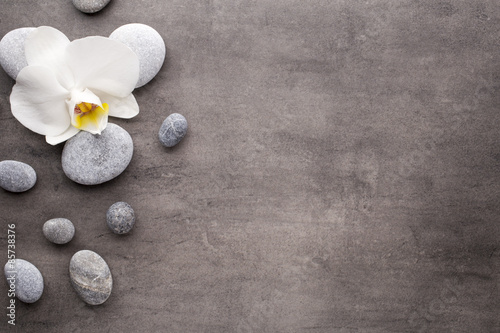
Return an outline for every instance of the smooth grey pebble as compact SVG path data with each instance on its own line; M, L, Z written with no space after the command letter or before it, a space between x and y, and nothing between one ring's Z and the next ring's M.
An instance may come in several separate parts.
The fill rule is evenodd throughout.
M153 28L147 25L138 23L132 23L121 26L112 32L108 38L119 41L126 45L135 52L138 57L140 66L139 79L136 85L136 88L143 86L153 79L160 70L165 60L166 50L165 44L160 34Z
M129 232L133 227L135 223L135 214L133 209L128 203L124 202L117 202L112 205L109 208L106 215L108 227L116 234L124 234Z
M102 257L93 251L87 250L81 250L74 254L70 261L69 271L71 284L76 292L85 303L92 305L98 305L104 303L109 297L111 293L113 284L111 272L108 265Z
M106 128L100 135L95 135L85 131L81 131L65 143L62 154L62 165L64 173L72 180L80 184L87 185L95 185L103 183L116 177L124 171L131 161L133 154L133 142L131 136L126 130L115 124L109 123Z
M35 185L37 180L37 176L35 170L29 165L25 163L17 161L9 160L5 160L0 162L0 187L8 191L13 192L22 192L26 191L30 189Z
M27 37L35 28L33 27L26 27L13 30L4 35L0 42L0 64L5 71L11 78L15 80L22 69L28 65L25 54L25 41Z
M35 265L25 260L19 258L7 262L4 268L4 273L10 290L15 285L15 294L18 299L26 303L34 303L41 298L44 288L44 283L43 276Z
M187 121L185 117L177 113L173 113L166 118L163 122L160 128L159 133L159 139L162 144L166 147L172 147L179 143L186 134L188 129L188 125Z
M92 14L90 13L95 13L103 9L110 1L111 0L72 0L74 6L79 10L85 13Z
M71 241L74 236L75 232L75 228L72 222L65 218L55 218L45 222L43 226L43 233L46 238L53 243L58 244L65 244Z

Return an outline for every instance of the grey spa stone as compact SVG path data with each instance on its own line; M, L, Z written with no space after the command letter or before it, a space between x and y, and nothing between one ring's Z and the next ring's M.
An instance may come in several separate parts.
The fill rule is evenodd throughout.
M21 301L27 303L34 303L41 298L44 288L44 283L42 275L38 269L31 263L22 259L14 259L7 262L4 268L4 272L10 290L14 289L16 297Z
M95 185L103 183L116 177L124 171L132 159L133 153L133 142L131 137L128 132L116 124L108 123L106 129L99 135L95 135L88 132L82 131L66 142L62 154L62 165L64 173L72 180L80 184L87 185Z
M72 240L74 236L75 232L75 228L73 224L70 220L63 218L55 218L45 222L43 226L43 233L46 238L50 241L56 244L65 244Z
M108 227L116 234L124 234L129 232L133 227L135 223L135 214L133 209L128 203L124 202L117 202L112 205L109 208L106 215Z
M112 289L112 276L109 267L102 257L90 250L81 250L73 255L71 259L69 268L71 284L82 300L88 304L93 305L98 305L104 303L110 296Z
M143 86L155 77L163 65L166 53L166 48L162 37L155 29L145 24L131 23L119 27L110 34L109 38L122 42L135 52L139 59L140 68L139 79L136 85L136 88Z
M35 170L29 165L25 163L17 161L9 160L5 160L0 162L0 187L8 191L13 192L23 192L28 190L32 188L35 184L37 180L37 176Z
M79 10L85 13L95 13L103 9L110 1L111 0L72 0L74 6Z
M28 65L25 55L25 48L24 46L27 36L36 28L32 27L25 27L13 30L7 33L0 41L0 64L5 71L11 78L15 80L22 69Z
M159 139L162 144L166 147L172 147L179 143L186 134L188 127L187 121L185 117L177 113L173 113L166 118L163 122L160 128L159 133Z

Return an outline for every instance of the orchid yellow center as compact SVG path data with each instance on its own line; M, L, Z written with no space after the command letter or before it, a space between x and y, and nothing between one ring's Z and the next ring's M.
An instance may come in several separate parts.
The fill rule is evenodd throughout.
M109 108L108 104L104 103L100 106L95 104L83 102L79 104L75 105L74 112L74 116L72 122L73 126L79 129L83 129L91 127L99 127L100 119L103 117L107 116Z

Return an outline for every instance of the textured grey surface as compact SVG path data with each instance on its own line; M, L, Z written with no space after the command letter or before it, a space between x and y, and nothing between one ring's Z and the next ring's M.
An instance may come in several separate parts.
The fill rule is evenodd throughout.
M102 257L93 251L87 250L81 250L74 254L71 259L69 266L69 271L71 283L78 296L86 303L90 305L99 305L105 302L111 294L113 284L112 275L108 265Z
M37 169L38 183L31 191L16 195L0 190L0 208L3 223L16 223L16 245L19 255L35 262L48 282L42 298L32 306L19 305L17 330L25 332L196 332L213 333L308 332L321 333L500 332L500 309L500 130L500 2L491 0L375 0L365 1L233 0L113 1L95 16L82 14L66 1L3 1L0 35L20 26L54 25L73 39L95 34L106 36L123 24L138 22L154 27L165 40L168 57L155 79L134 92L142 112L131 120L116 120L134 139L134 155L127 169L116 179L98 186L79 186L64 175L60 162L62 146L49 146L43 137L24 128L10 114L8 98L14 81L0 71L0 158L25 161ZM87 248L101 254L113 271L113 295L100 307L85 306L76 296L67 278L67 264L74 252ZM111 233L104 220L108 207L119 200L133 205L138 223L126 237ZM158 140L158 126L170 113L182 113L189 121L189 134L173 149L165 149ZM63 248L49 245L39 229L52 216L63 216L74 222L78 235ZM0 301L7 305L7 286L0 283ZM11 329L5 320L0 320L0 331ZM7 248L5 225L0 250Z
M43 294L44 284L43 276L37 267L33 264L23 259L16 258L13 262L7 262L4 267L4 273L10 288L10 283L14 281L15 288L10 290L14 290L16 297L23 302L28 303L33 303L39 300Z
M108 123L106 129L99 135L94 135L88 132L82 131L66 142L62 153L61 162L64 173L72 180L80 184L87 185L95 185L104 183L120 175L127 167L132 159L134 147L132 139L129 133L124 129L116 124Z
M73 5L79 10L83 12L83 13L92 14L97 12L103 9L110 1L111 0L72 0Z
M160 127L158 136L161 143L166 147L172 147L176 145L183 139L187 132L188 128L188 124L186 118L178 113L175 113L168 116L162 123Z
M65 244L72 240L74 236L75 232L75 228L73 224L70 220L63 218L54 218L45 222L42 229L44 236L50 241L56 244Z
M30 27L20 27L22 28L17 28L2 35L0 42L0 65L11 78L16 79L21 69L28 65L25 55L24 47L24 43L29 33L36 28Z
M106 214L106 219L108 227L116 234L124 234L129 232L133 227L135 223L135 213L132 207L128 203L122 202L117 202L111 205Z
M154 28L144 24L134 23L121 26L112 32L109 37L112 39L117 40L125 44L135 52L139 59L140 68L139 77L136 88L142 87L154 78L160 70L164 62L166 54L166 47L162 37Z
M37 178L36 171L29 165L25 163L17 161L9 160L5 160L0 162L0 187L8 191L13 192L24 192L32 188L36 183Z

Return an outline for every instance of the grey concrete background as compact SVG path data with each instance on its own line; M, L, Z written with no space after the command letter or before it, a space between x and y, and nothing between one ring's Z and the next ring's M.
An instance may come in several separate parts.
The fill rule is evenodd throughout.
M7 223L16 223L18 257L32 261L45 277L45 293L35 305L18 304L16 328L7 326L6 310L0 310L0 331L30 332L500 332L500 168L500 1L374 0L369 1L229 0L114 0L101 12L90 16L77 11L69 0L0 0L0 36L18 27L49 25L62 30L71 40L91 35L108 35L120 25L136 22L150 25L164 37L168 58L156 79L134 92L142 112L129 121L113 120L132 134L135 150L131 164L119 178L97 187L78 186L64 176L60 162L62 145L53 147L18 123L11 115L8 99L14 81L0 71L0 158L24 161L35 168L40 180L30 192L15 195L0 190L1 228L0 255L7 256ZM114 292L103 306L89 307L79 300L69 282L68 264L72 254L81 249L96 250L108 263L114 276ZM120 199L133 205L139 220L130 236L116 236L106 228L106 209ZM184 114L191 125L186 139L172 150L161 147L156 135L163 118L174 112ZM76 238L66 246L51 245L42 235L42 223L53 217L68 217L76 226ZM0 285L0 308L8 306L6 282Z

